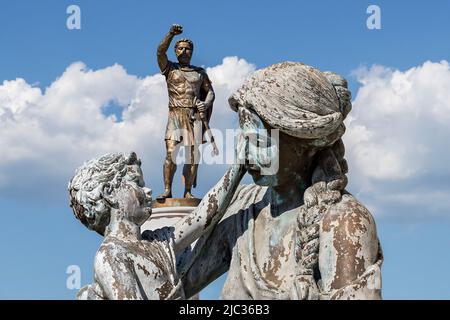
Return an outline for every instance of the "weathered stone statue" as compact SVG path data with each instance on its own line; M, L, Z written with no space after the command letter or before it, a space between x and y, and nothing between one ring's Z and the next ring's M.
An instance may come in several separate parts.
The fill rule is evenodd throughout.
M185 298L183 287L177 272L177 256L201 235L210 231L222 217L245 171L243 165L233 165L193 212L179 221L174 227L165 227L157 230L141 232L140 227L151 215L151 190L144 187L143 175L140 167L141 163L134 152L127 157L121 154L110 154L91 160L78 169L69 183L70 204L76 217L87 227L104 236L104 240L95 257L94 270L94 283L82 288L78 294L78 299L181 299Z
M165 191L157 198L161 200L172 197L172 182L176 169L174 149L180 143L190 150L186 152L186 162L183 169L183 174L185 185L184 198L194 198L191 192L191 188L196 186L196 180L198 165L194 159L198 159L198 145L205 142L203 136L212 113L213 102L215 97L211 83L204 69L190 65L194 47L193 42L188 39L179 39L175 45L175 53L179 63L169 61L166 53L174 36L182 33L182 27L178 25L173 25L158 47L157 54L158 64L162 73L166 77L169 99L169 114L165 137L166 147L166 157L163 168Z
M228 270L228 276L221 295L225 299L381 299L381 273L382 255L373 217L367 209L345 190L348 170L341 138L345 130L343 121L351 109L350 95L346 80L334 73L323 72L301 63L283 62L258 71L251 76L237 92L230 97L229 102L232 109L237 112L243 134L252 134L259 129L276 129L280 130L277 154L279 158L279 169L277 173L269 176L261 174L263 165L256 148L246 147L247 169L256 183L238 187L224 217L212 231L199 239L193 251L191 261L182 273L185 292L188 297L198 292Z

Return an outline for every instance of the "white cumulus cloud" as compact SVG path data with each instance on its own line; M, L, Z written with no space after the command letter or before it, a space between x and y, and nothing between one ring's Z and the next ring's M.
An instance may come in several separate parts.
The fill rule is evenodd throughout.
M28 83L23 79L7 80L0 85L0 149L2 153L0 160L0 193L9 196L26 192L35 192L41 195L52 191L65 189L67 182L77 167L90 158L109 152L123 152L136 151L142 160L145 174L151 187L162 187L162 164L165 152L164 135L167 118L167 91L164 76L157 74L141 78L128 74L124 67L117 64L103 69L91 70L83 62L77 62L70 65L53 83L43 90ZM221 64L207 69L217 95L212 122L212 126L222 130L230 126L235 116L230 110L227 103L228 96L241 85L245 78L255 70L255 66L242 59L235 57L226 57ZM121 120L106 111L110 103L122 109Z
M369 200L377 208L387 204L406 207L410 206L423 215L430 213L450 216L450 67L448 61L434 62L428 61L419 66L402 71L380 66L359 69L354 72L361 85L353 102L353 109L347 120L347 132L344 137L350 169L352 187L364 198ZM382 209L382 214L393 214L388 210Z
M0 87L0 196L18 196L36 194L38 199L51 200L53 192L65 192L67 182L78 166L90 158L109 152L123 152L136 151L142 159L147 184L158 192L162 189L162 163L165 151L163 138L167 117L167 91L164 77L158 74L140 78L130 74L119 64L93 71L80 61L71 65L52 83L45 89L29 84L25 79L5 80ZM358 69L354 72L360 85L353 102L353 109L347 120L347 132L344 137L350 169L350 190L377 215L429 217L427 216L448 216L450 209L450 141L450 67L448 61L430 62L402 71L382 66ZM228 107L227 99L255 69L254 65L236 57L227 57L218 65L207 69L216 93L216 99L211 126L224 133L225 129L237 127L236 116ZM200 189L196 191L200 196L219 179L225 167L202 165L199 174ZM120 119L108 111L110 104L121 110ZM173 185L181 192L180 169Z

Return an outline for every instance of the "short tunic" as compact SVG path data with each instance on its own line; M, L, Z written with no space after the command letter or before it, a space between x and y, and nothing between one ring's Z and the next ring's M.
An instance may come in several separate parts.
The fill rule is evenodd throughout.
M169 99L169 113L165 136L165 140L172 140L178 142L182 142L184 146L198 145L206 142L203 136L205 129L194 102L195 98L201 98L201 87L207 76L203 68L191 67L182 68L179 64L169 61L167 67L162 73L166 77Z

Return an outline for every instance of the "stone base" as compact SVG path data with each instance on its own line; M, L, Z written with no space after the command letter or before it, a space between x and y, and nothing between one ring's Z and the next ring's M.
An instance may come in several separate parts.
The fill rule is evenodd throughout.
M194 199L176 198L168 198L161 201L155 200L152 204L152 214L148 220L141 226L141 231L149 230L153 230L167 226L171 226L175 224L178 220L192 212L198 205L201 201L201 199L193 198Z
M197 207L198 205L201 201L201 199L195 198L167 198L163 200L154 200L152 203L152 208L171 207Z

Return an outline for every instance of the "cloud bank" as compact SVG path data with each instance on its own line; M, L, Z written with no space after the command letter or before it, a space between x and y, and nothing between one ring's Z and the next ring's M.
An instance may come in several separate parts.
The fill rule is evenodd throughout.
M165 150L163 139L167 117L167 93L164 77L158 74L140 78L129 74L120 64L92 71L81 61L69 66L60 77L44 90L28 83L23 79L5 81L0 86L0 151L0 197L17 197L33 194L39 200L50 201L54 192L65 192L67 182L77 167L90 158L109 152L123 152L136 151L142 159L147 184L158 192L162 189L162 162ZM360 85L353 102L353 109L347 120L347 132L344 137L350 170L350 190L377 215L404 219L417 218L424 219L449 217L450 209L450 141L450 67L448 61L428 62L404 71L376 65L369 68L360 68L353 72ZM255 69L254 65L236 57L227 57L218 65L207 69L216 93L212 127L223 131L237 126L236 115L228 108L227 99ZM200 166L200 188L197 193L202 194L219 179L225 166ZM174 184L180 189L179 172Z
M354 107L347 121L347 132L344 137L351 175L352 189L368 202L381 215L420 217L426 218L433 216L450 216L450 69L448 61L434 62L428 61L419 66L402 71L376 65L369 68L361 68L353 72L361 85L353 102Z
M162 184L162 163L165 151L164 136L168 110L167 105L167 91L164 77L158 74L140 78L129 74L122 66L117 64L103 69L91 70L82 62L76 62L69 66L60 77L44 90L29 84L23 79L4 81L0 88L0 148L3 152L0 158L0 194L14 196L24 193L50 193L46 188L64 189L75 168L91 158L109 152L125 152L136 151L143 161L143 168L149 184ZM207 69L217 95L211 126L220 130L230 126L236 116L228 107L227 98L255 69L254 65L236 57L225 57L220 65ZM111 105L119 109L121 118L108 111Z

